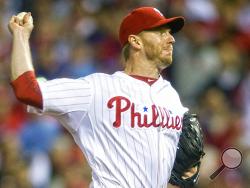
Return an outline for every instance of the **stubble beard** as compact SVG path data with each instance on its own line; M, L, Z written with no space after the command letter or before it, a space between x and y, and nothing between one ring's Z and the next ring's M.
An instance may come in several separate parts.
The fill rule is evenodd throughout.
M172 57L172 53L167 55L161 54L160 56L162 57L157 56L159 57L155 59L155 55L151 53L146 53L147 59L154 61L159 61L157 62L156 63L156 64L159 70L162 70L170 66L172 63L173 58Z
M161 60L160 67L158 67L162 70L170 66L171 64L172 66L172 56L170 57L164 58Z

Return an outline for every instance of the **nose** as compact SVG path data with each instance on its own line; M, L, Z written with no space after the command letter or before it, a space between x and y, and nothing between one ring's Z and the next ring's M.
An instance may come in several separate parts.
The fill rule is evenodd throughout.
M163 38L168 42L166 43L171 43L171 44L175 43L175 39L172 34L168 31L166 31L165 33L164 31Z
M175 43L175 39L171 33L169 33L169 43L173 43L171 44Z

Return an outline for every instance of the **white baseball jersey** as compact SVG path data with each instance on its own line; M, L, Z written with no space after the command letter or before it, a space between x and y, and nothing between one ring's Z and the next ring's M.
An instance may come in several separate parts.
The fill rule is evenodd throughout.
M117 72L112 75L97 73L78 79L57 79L39 83L41 89L43 100L43 110L41 111L32 107L28 111L39 113L48 114L54 117L58 120L69 130L77 144L85 155L92 170L92 186L95 188L166 188L169 179L175 158L177 146L182 126L182 116L187 109L182 106L178 95L169 82L165 80L161 77L151 86L145 82L134 78L122 72Z

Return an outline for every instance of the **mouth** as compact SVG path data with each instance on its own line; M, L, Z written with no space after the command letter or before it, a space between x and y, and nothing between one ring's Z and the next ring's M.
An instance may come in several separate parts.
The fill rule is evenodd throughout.
M162 50L168 53L172 53L173 52L173 48L166 48L164 49Z
M173 47L171 46L172 47L166 47L162 49L168 51L173 51Z

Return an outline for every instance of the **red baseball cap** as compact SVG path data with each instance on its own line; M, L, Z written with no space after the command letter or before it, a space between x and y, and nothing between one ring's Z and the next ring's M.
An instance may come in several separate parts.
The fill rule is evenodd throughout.
M126 44L128 40L128 36L132 34L137 34L144 30L146 30L154 28L161 26L166 25L170 27L172 33L175 33L179 31L184 25L184 17L181 16L169 18L164 17L164 15L157 9L153 7L141 7L131 11L127 16L125 16L120 26L119 35L119 39L122 46Z

